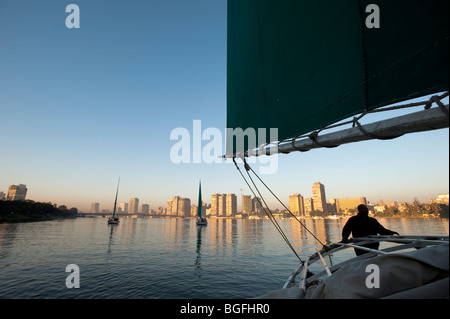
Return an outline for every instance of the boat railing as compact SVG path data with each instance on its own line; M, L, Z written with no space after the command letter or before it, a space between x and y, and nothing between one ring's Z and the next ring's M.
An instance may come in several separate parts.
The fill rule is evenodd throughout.
M449 236L368 236L353 239L348 242L339 242L326 246L312 255L308 256L306 260L301 263L288 278L282 288L288 288L296 286L306 291L307 285L326 275L330 275L342 267L349 264L379 255L399 252L410 249L419 249L428 246L445 244L449 244ZM334 265L329 266L324 262L323 258L334 254L339 251L350 248L368 251L367 253L346 260ZM377 242L386 242L400 245L389 246L383 249L374 249L362 246ZM308 267L321 259L325 269L315 274L310 273ZM300 273L300 277L298 285L296 283L296 279Z

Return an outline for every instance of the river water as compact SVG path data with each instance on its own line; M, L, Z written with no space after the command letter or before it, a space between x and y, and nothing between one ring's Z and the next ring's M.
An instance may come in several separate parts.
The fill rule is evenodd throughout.
M107 225L105 218L78 218L65 220L10 224L0 224L0 298L59 298L106 299L110 298L139 299L155 298L168 299L222 299L251 298L282 287L287 278L300 262L269 220L210 219L207 227L197 227L194 220L170 218L122 219L120 225ZM449 219L412 219L378 219L385 227L398 232L402 235L449 235ZM279 223L291 243L302 259L320 247L314 238L294 219L278 219ZM338 241L346 219L310 219L305 221L305 225L323 243ZM79 269L80 287L69 289L65 284L70 272L66 272L66 266L76 264Z

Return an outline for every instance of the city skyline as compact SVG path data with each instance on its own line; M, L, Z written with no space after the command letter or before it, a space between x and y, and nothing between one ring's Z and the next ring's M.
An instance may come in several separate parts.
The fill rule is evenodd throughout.
M93 202L112 209L117 178L122 177L118 202L128 202L130 198L136 198L152 207L162 207L176 194L195 202L200 178L204 197L209 198L216 192L227 194L244 194L253 196L232 163L173 163L170 158L171 148L176 142L169 138L175 128L183 128L191 133L190 146L194 150L194 121L201 120L202 129L216 128L221 134L225 146L227 90L227 1L194 0L138 1L132 5L125 2L108 3L108 14L102 2L79 1L81 25L80 29L68 29L65 24L66 16L65 5L54 1L25 1L2 1L0 13L0 34L3 44L0 54L0 112L2 119L0 134L3 138L0 150L0 192L6 193L10 184L23 184L28 186L27 198L37 201L62 204L88 212ZM449 129L442 129L430 132L410 134L390 141L369 141L340 146L334 149L321 149L278 156L278 167L275 174L260 176L287 206L290 194L299 193L306 198L313 198L310 186L319 180L327 187L327 193L337 198L366 196L368 201L376 202L380 199L410 202L417 198L424 203L439 194L449 192ZM270 207L281 209L281 205L270 195L264 195ZM200 149L208 143L207 136L200 140ZM366 118L375 121L384 115L374 115ZM393 115L402 115L404 111L398 110ZM250 164L255 169L262 165Z
M368 201L365 196L354 198L345 197L341 198L330 197L329 199L326 198L325 187L322 183L317 182L312 185L312 197L305 197L298 193L289 195L288 201L284 203L295 216L309 216L312 211L319 211L330 213L341 210L354 209L360 204L376 206L381 205L394 206L407 201L389 200ZM235 216L237 213L248 214L255 212L262 212L263 209L260 204L261 198L248 195L241 194L241 203L239 206L236 194L232 193L228 194L213 193L210 198L210 202L205 197L202 201L202 211L209 207L210 210L208 215L217 216ZM139 213L142 214L154 211L166 210L165 215L185 216L196 215L196 211L192 214L192 207L197 207L197 203L192 202L190 198L185 198L177 195L166 201L166 206L152 206L146 203L139 204L139 198L130 198L128 202L119 202L117 208L117 212L122 213L135 214ZM90 213L100 213L100 202L91 203ZM101 209L102 213L108 213L112 212L112 208L106 205L107 208ZM444 194L435 194L437 195L424 202L432 202ZM285 207L268 207L272 210L285 210Z
M384 202L409 203L418 200L423 203L427 203L442 194L448 194L448 192L441 192L434 194L428 198L417 196L412 196L410 200L400 200L392 197L375 199L368 196L358 196L354 197L345 195L341 197L330 196L327 200L325 189L325 185L319 182L314 182L309 193L305 192L301 193L289 194L287 199L282 197L281 199L284 205L292 211L297 209L307 215L312 210L324 211L324 207L334 200L334 205L338 207L340 201L342 207L346 207L350 203L357 201L362 204ZM143 201L136 197L132 197L125 201L119 196L117 207L118 212L133 214L140 213L142 205L147 205L149 210L156 210L162 207L167 208L169 201L178 200L175 206L178 210L181 205L188 205L185 200L189 202L189 207L197 205L197 203L192 201L190 197L183 197L177 195L161 204L157 203L147 198ZM236 202L238 211L244 212L243 207L248 207L247 211L253 211L255 206L260 204L253 195L242 194L241 199L247 198L248 203L244 204L242 200L237 202L237 195L234 193L225 194L217 193L210 194L206 193L203 199L203 204L216 205L217 215L229 215L226 203L229 201ZM84 206L68 205L67 206L78 208L81 212L93 212L94 209L98 214L103 210L112 212L113 207L113 203L85 202ZM20 189L18 200L31 200L66 205L66 203L49 200L36 200L32 198L24 198L30 189L24 184L13 185L8 186L8 194L13 194L10 190ZM265 198L271 210L284 210L284 207L278 202L271 201ZM13 200L4 192L0 190L0 195L3 194L4 198L0 196L0 200ZM316 205L319 201L324 203L320 206ZM209 202L204 198L212 198ZM293 201L298 201L298 204L293 204ZM310 194L310 196L303 196L303 194ZM366 197L372 198L369 201ZM196 194L191 198L196 198ZM101 205L102 209L98 210ZM242 193L243 189L240 189Z

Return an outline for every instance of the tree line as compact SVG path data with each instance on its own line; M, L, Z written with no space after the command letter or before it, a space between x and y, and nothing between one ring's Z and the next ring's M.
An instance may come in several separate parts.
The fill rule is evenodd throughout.
M25 201L0 201L0 223L11 222L18 222L41 221L65 218L75 218L79 210L75 207L68 209L65 205L57 206L51 203L47 203L35 202L31 200L27 200Z

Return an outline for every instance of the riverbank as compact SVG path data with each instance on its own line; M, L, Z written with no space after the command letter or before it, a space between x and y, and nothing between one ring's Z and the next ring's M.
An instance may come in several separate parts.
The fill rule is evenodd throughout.
M76 208L67 209L64 205L57 207L50 203L43 203L31 201L0 201L0 223L9 223L28 222L45 221L57 219L73 218L77 217L78 209Z

